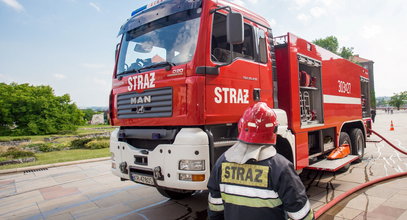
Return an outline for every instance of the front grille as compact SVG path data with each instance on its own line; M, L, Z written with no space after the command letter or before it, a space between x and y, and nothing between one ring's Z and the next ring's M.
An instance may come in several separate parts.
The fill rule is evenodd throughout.
M139 93L135 92L125 93L119 94L117 99L118 119L141 118L164 117L172 117L172 88L161 88L157 89L147 90L143 92Z
M149 140L131 139L126 139L125 142L133 146L134 147L139 149L154 150L158 145L163 144L173 144L173 141L171 140Z

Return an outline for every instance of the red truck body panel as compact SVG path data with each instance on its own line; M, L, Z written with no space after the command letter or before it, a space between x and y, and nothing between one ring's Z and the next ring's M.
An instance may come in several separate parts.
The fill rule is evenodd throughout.
M284 46L276 48L276 56L278 79L279 108L285 110L288 115L289 127L296 136L296 152L297 170L308 166L308 132L330 128L335 128L338 139L342 125L346 122L358 120L362 120L361 93L361 77L368 78L367 70L358 65L294 35L290 33L286 36L282 36L287 44ZM321 62L321 80L323 111L323 123L309 127L301 127L300 108L299 83L298 70L299 72L298 54L304 55ZM344 89L339 86L343 86L343 82L351 87Z

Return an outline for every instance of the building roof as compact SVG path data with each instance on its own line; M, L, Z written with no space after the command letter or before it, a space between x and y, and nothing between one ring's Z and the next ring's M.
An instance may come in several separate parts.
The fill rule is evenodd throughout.
M350 56L350 60L354 62L361 63L373 62L374 61L363 58L358 56L360 55L356 55L351 57Z

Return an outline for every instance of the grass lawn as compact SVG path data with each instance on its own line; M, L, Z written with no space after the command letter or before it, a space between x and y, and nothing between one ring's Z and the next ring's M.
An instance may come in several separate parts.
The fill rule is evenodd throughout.
M34 162L19 164L15 164L0 166L0 169L5 169L18 168L39 165L56 163L80 160L96 158L111 156L109 148L104 148L102 149L90 150L84 149L80 149L61 151L57 151L45 153L40 153L36 154L37 160Z

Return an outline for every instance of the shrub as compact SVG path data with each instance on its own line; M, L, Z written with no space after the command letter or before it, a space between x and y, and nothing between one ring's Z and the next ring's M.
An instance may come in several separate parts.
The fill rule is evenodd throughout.
M71 141L70 147L73 149L87 148L84 146L89 142L93 140L90 138L79 138L81 139L76 139Z
M38 149L39 151L44 152L51 152L56 150L52 147L52 146L51 144L41 143L43 144L39 144Z
M38 143L34 144L30 144L24 147L24 149L31 151L35 151L35 152L39 151L42 152L46 152L59 151L60 149L56 147L51 143Z
M71 143L67 142L63 142L65 143L58 143L54 145L54 148L58 150L69 150L71 146Z
M24 151L20 149L13 147L9 148L6 152L0 155L0 157L4 157L14 159L28 157L35 157L35 154L32 152L28 151Z
M107 140L93 140L85 144L85 147L89 149L96 149L109 148L110 142Z

